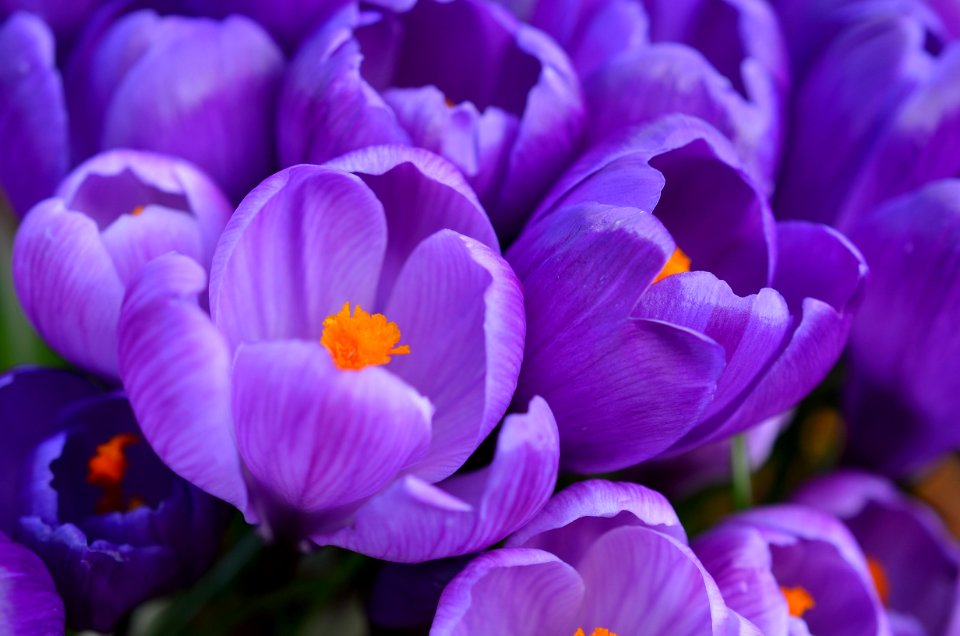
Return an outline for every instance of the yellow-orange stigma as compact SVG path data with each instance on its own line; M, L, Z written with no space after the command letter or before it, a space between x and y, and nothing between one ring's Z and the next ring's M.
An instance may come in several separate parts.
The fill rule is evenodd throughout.
M617 636L617 633L612 632L605 628L595 628L591 634L591 636ZM574 635L575 636L586 636L584 631L582 628L578 628Z
M785 587L781 586L780 589L787 603L789 614L794 617L800 618L808 611L814 608L816 605L814 598L807 590L800 586L792 587Z
M87 482L103 489L103 494L97 504L96 509L97 514L131 510L142 505L142 501L136 498L131 499L128 505L124 505L122 490L122 482L127 470L126 447L139 442L139 438L132 434L117 434L105 443L97 446L93 457L89 460Z
M141 205L138 205L132 210L130 214L135 217L139 216L144 212L145 206Z
M884 606L889 606L890 588L889 580L884 566L874 557L868 555L867 560L868 568L878 595Z
M656 283L666 278L675 274L684 273L690 271L691 260L678 246L653 282Z
M393 355L410 354L410 349L408 345L397 346L401 336L399 328L396 323L388 321L383 314L368 314L358 304L351 316L350 302L346 302L338 313L328 316L323 322L322 344L329 352L338 368L346 370L358 370L367 367L387 364Z

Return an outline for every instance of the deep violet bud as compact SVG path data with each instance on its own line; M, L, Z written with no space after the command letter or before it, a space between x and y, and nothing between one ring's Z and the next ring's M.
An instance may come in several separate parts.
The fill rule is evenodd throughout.
M13 274L15 287L23 309L37 330L55 350L73 363L110 377L117 374L117 320L125 290L140 267L153 258L170 251L185 254L208 266L217 240L232 210L227 200L211 180L190 164L175 158L137 151L118 150L100 154L75 169L60 186L55 196L34 206L17 232L13 252Z
M225 516L220 503L176 477L156 456L142 438L126 399L119 393L103 393L79 377L64 371L24 369L0 377L0 429L5 443L0 448L0 530L31 549L47 564L66 607L67 624L73 629L111 630L116 622L133 607L152 596L168 593L198 577L213 560Z
M839 472L808 483L793 495L793 500L833 515L843 521L859 543L865 555L880 598L884 604L895 636L955 636L960 633L960 546L933 511L902 493L891 483L879 477L857 472Z
M61 636L64 632L64 612L63 603L57 593L49 573L40 559L27 549L12 541L0 531L0 610L0 632L8 636Z
M593 481L577 483L555 496L532 522L508 540L506 546L478 557L444 589L431 631L431 636L487 636L492 633L522 636L601 634L669 634L673 636L760 636L754 627L726 607L714 581L687 545L686 535L668 501L657 493L636 484Z
M16 13L0 25L0 199L5 195L16 213L22 215L40 200L51 195L68 168L69 152L66 109L61 78L55 64L53 35L40 19L28 13Z
M916 192L892 201L859 222L850 234L870 264L871 275L860 311L854 321L848 356L849 370L843 396L844 412L849 428L847 454L852 461L888 474L901 475L920 469L943 454L960 447L960 341L956 320L960 307L960 180L951 179L931 184Z
M716 582L728 606L754 624L764 636L864 636L891 636L890 628L866 560L855 540L841 523L831 516L810 508L794 505L779 505L749 510L731 517L693 542L694 551Z
M210 277L210 316L196 304L206 285L204 270L183 256L164 256L145 267L124 301L120 329L120 372L148 441L173 470L196 485L240 508L250 521L263 520L265 531L281 538L336 545L388 560L419 561L474 552L499 540L529 520L549 498L555 484L558 456L556 426L546 401L534 397L524 406L528 412L506 417L492 464L487 469L451 477L502 419L513 394L523 349L524 323L521 287L498 249L490 222L459 172L447 162L423 149L395 146L364 149L319 166L294 166L269 177L242 202L219 241Z
M124 15L96 37L86 39L73 54L66 75L75 159L82 159L105 149L127 147L169 154L189 160L209 174L232 200L238 200L274 168L275 105L284 63L280 49L256 23L239 15L221 21L177 16L160 16L148 9Z
M747 429L793 406L826 375L843 349L866 272L861 256L844 237L827 227L804 223L775 223L766 201L723 136L700 120L672 117L591 150L559 181L507 256L524 285L528 328L524 362L518 386L519 401L541 394L550 403L560 430L563 466L578 472L599 472L622 468L665 454L674 455Z
M585 115L577 77L562 50L545 34L518 21L501 8L481 0L419 0L395 9L385 7L361 11L351 4L332 17L304 44L293 63L284 86L279 115L279 151L282 164L321 163L350 150L377 144L409 144L436 152L455 164L465 175L489 213L500 236L508 240L515 236L535 205L577 150Z

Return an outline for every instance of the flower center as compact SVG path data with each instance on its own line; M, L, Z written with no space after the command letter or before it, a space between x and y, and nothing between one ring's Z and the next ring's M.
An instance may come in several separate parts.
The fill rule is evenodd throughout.
M337 367L346 370L358 370L366 367L388 364L391 355L410 354L410 349L408 345L396 346L401 337L399 328L395 322L388 322L383 314L368 314L358 304L351 316L350 303L346 301L339 313L328 316L323 322L324 330L320 341L331 355Z
M137 205L130 213L131 215L135 217L139 216L144 212L145 206L143 205Z
M867 556L867 561L868 567L877 593L884 606L889 606L890 589L889 580L884 567L879 560L871 556Z
M122 482L127 469L126 447L139 442L139 437L132 434L117 434L105 443L97 446L94 454L88 462L87 482L101 488L104 492L96 506L96 514L105 514L113 512L124 512L139 507L143 503L139 498L133 497L125 504L122 493Z
M654 281L656 283L666 278L675 274L684 273L690 271L691 260L678 246Z
M590 636L618 636L614 633L605 628L597 628L593 630ZM575 636L586 636L584 631L582 628L578 628L574 635Z
M800 586L792 587L785 587L781 586L780 589L787 602L789 614L795 617L800 618L808 611L814 608L816 604L812 595L804 588Z

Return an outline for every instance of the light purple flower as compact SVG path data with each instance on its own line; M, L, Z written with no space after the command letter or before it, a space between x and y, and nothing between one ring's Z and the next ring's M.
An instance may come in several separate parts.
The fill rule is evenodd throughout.
M5 195L16 213L22 215L41 199L50 196L68 168L69 154L66 110L61 78L55 64L54 39L47 26L39 18L27 13L16 13L0 24L0 196Z
M943 454L960 447L960 337L955 320L960 310L960 180L948 180L930 184L917 192L892 201L856 224L850 236L863 251L872 271L862 306L850 335L848 382L843 389L844 412L850 431L846 449L851 460L889 474L902 475L921 468Z
M251 521L261 519L270 532L344 547L389 560L418 561L474 551L495 542L527 521L549 497L556 478L558 449L554 419L543 399L531 399L527 415L509 415L500 433L496 456L488 469L450 478L499 422L513 394L523 348L524 320L520 284L497 250L494 232L477 200L454 167L427 151L403 147L376 147L344 156L325 166L294 166L267 179L243 201L218 243L210 278L211 319L195 303L206 286L202 269L183 257L163 257L146 267L124 302L120 331L120 372L147 438L166 463L191 482L239 507ZM360 310L380 313L379 328L358 319Z
M592 481L578 483L555 496L532 522L508 540L506 547L479 556L447 586L442 596L430 634L434 636L485 636L489 634L508 634L512 636L573 635L580 628L587 634L600 627L617 634L670 634L674 636L760 635L752 626L726 607L715 584L686 544L686 535L668 501L657 493L635 484Z
M585 117L578 80L564 53L543 33L517 21L502 8L480 0L421 0L362 10L351 4L339 12L306 41L293 62L284 87L279 116L279 151L282 164L322 163L347 151L377 144L408 144L434 151L454 163L467 177L505 240L515 236L543 193L576 153Z
M57 594L50 576L40 559L28 550L13 542L0 531L0 632L8 636L62 636L65 622L63 603Z
M525 287L528 330L524 363L518 387L520 401L540 394L550 403L560 430L563 466L579 472L598 472L623 468L666 453L677 454L752 427L794 405L825 376L843 348L867 268L847 239L826 227L803 223L775 223L766 201L742 167L728 141L703 121L671 117L589 151L557 184L507 256Z
M117 150L100 154L75 169L59 187L55 196L38 203L29 213L17 233L13 251L13 274L16 291L26 315L48 343L71 362L109 377L117 374L117 323L124 292L140 267L153 258L170 251L183 253L209 266L216 241L231 212L228 201L205 175L188 163L170 157L137 151Z
M275 105L284 64L280 50L259 25L242 16L232 16L222 21L178 16L160 16L150 9L127 14L83 40L71 58L66 77L75 159L82 159L102 150L122 147L135 148L174 155L193 162L210 175L233 200L238 200L273 169L275 161L274 134Z
M864 551L880 597L886 607L894 636L955 636L960 633L960 546L933 511L902 493L891 483L879 477L851 471L835 473L806 484L792 496L793 500L833 515L845 523Z
M700 537L693 544L694 550L706 569L714 578L728 606L754 624L764 636L864 636L890 636L891 632L866 561L855 540L839 521L813 509L792 504L755 509L735 515Z

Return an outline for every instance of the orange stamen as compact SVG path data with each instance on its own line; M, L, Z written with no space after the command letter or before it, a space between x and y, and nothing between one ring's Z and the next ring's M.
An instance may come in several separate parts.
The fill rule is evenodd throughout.
M690 271L691 260L678 246L653 282L656 283L666 278L675 274L684 273Z
M131 215L135 217L140 215L144 212L145 206L141 205L137 205L131 212Z
M410 349L408 345L396 346L402 336L396 323L388 322L383 314L368 314L358 305L351 316L350 303L346 301L339 313L328 316L323 322L324 331L321 337L321 343L329 352L338 368L346 370L358 370L366 367L388 364L391 355L410 354Z
M792 587L785 587L781 586L780 589L786 600L788 606L788 610L790 615L798 618L803 617L804 613L814 608L816 604L813 597L807 590L800 586Z
M869 555L867 559L868 568L872 578L875 588L880 599L885 606L889 606L890 588L889 580L885 568L879 560Z
M96 506L96 513L101 514L130 510L135 506L137 500L132 501L130 506L124 506L122 491L122 482L127 469L127 460L125 454L126 447L138 442L139 438L132 434L117 434L105 443L97 446L94 456L89 460L87 482L103 489L103 494Z
M595 628L591 634L591 636L617 636L617 634L612 632L605 628ZM578 628L574 635L575 636L585 636L585 632L582 628Z

